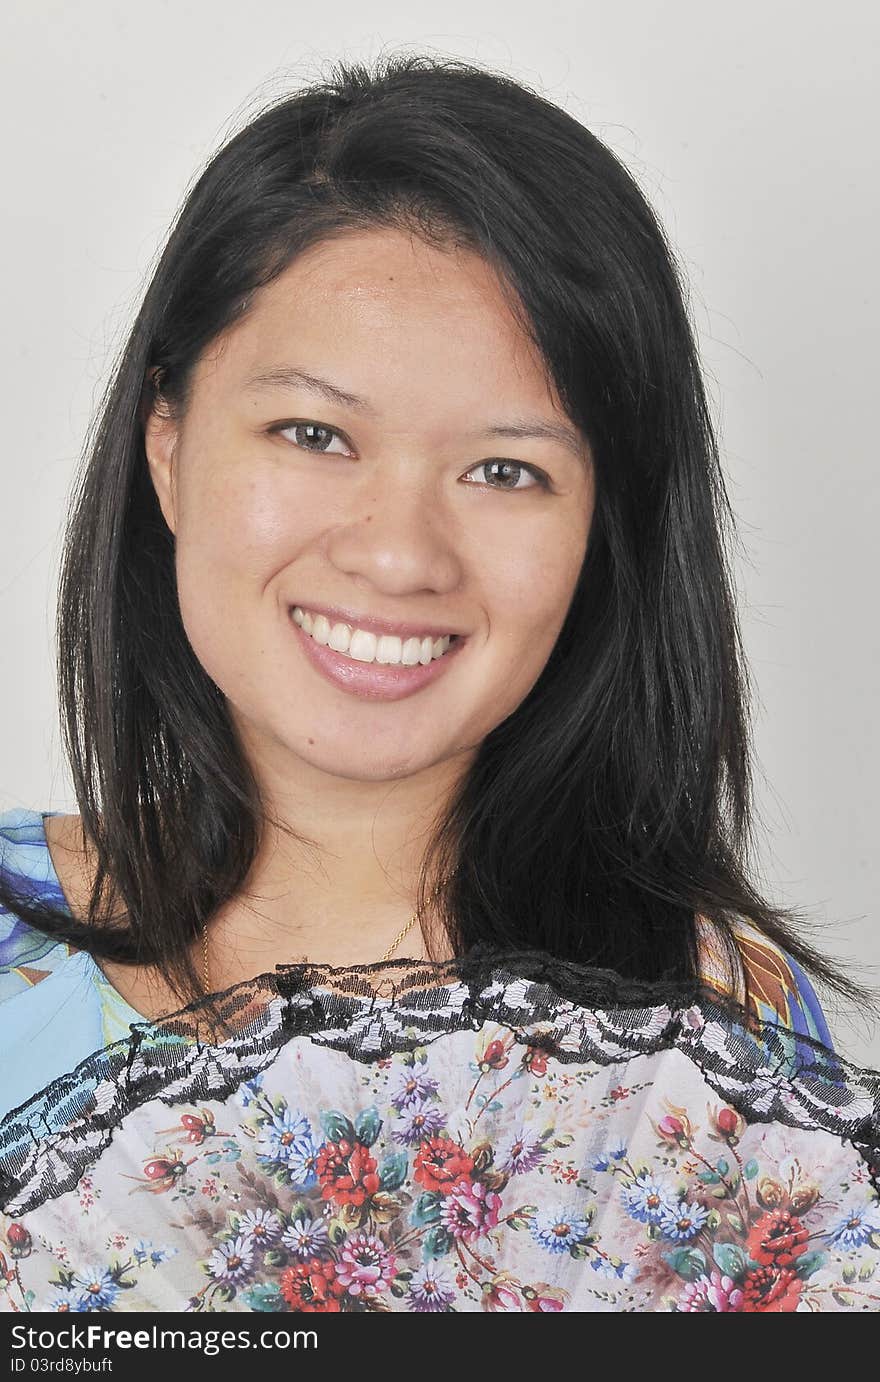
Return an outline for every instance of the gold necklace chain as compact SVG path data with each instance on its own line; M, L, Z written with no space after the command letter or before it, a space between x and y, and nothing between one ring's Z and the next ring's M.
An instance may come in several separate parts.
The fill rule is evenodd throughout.
M208 925L203 921L202 926L203 954L203 990L206 995L211 992L210 983ZM400 932L382 957L381 963L388 960L406 936L412 929L418 919L419 915L418 911L413 914L411 919Z

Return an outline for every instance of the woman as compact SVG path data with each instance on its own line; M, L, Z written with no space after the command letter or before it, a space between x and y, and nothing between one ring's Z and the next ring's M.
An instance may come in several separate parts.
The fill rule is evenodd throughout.
M508 79L468 66L409 57L369 70L352 64L263 112L218 152L187 198L143 302L104 405L67 534L57 622L61 701L80 816L13 810L0 819L5 942L0 1178L9 1308L84 1310L780 1310L871 1308L872 1292L850 1287L880 1225L872 1182L878 1079L837 1059L808 975L852 989L748 879L749 761L742 655L724 545L727 505L696 352L675 267L651 208L611 152L564 112Z

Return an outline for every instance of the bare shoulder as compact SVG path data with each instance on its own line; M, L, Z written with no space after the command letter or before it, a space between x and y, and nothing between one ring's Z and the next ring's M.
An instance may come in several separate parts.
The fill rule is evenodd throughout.
M48 851L55 872L71 911L78 916L83 916L87 911L96 869L93 853L84 842L81 817L77 815L52 815L44 817L44 826Z
M94 848L83 837L82 821L80 815L55 815L44 818L46 840L51 860L69 907L80 918L87 917L97 866ZM155 971L148 968L117 963L102 959L98 964L106 980L139 1016L155 1020L179 1009L182 1004L178 996Z
M700 977L711 986L743 1002L746 993L741 952L738 945L738 935L733 945L730 932L725 932L718 924L708 917L699 914L695 917L699 955Z

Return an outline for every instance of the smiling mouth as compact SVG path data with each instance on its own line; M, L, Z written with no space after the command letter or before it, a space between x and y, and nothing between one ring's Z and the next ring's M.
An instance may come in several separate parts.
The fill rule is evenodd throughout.
M301 606L293 606L290 612L294 623L317 644L330 649L341 657L366 665L375 665L391 667L412 667L420 664L424 666L445 656L451 646L463 640L458 634L410 636L378 633L353 626L342 621L332 622L322 614L315 615Z
M293 613L301 614L298 606L288 611L292 629L310 663L328 682L347 694L366 700L393 702L421 691L445 676L461 654L469 641L465 635L448 635L435 639L425 636L424 640L415 639L407 652L407 640L395 639L401 645L401 655L409 660L381 662L371 655L369 660L351 655L351 626L343 625L335 641L344 645L348 639L348 647L334 648L327 642L321 643Z

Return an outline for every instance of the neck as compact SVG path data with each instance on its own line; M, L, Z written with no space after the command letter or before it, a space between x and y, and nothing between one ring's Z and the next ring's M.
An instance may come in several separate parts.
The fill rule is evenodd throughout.
M467 767L471 751L408 776L376 781L345 778L323 771L292 753L279 762L277 750L245 725L238 730L265 803L266 824L259 850L244 885L210 922L213 982L215 968L230 981L300 959L335 965L368 964L380 959L415 912L420 874L430 836L437 825L440 811ZM428 958L421 929L430 937L433 957L438 958L436 917L429 914L403 940L394 957Z

